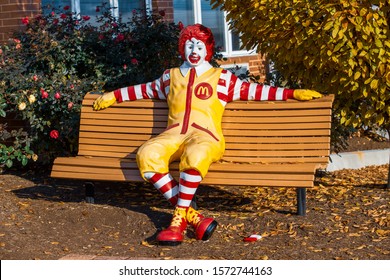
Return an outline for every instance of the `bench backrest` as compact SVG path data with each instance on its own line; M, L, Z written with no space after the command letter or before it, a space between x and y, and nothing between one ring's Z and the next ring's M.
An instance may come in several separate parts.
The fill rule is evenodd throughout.
M319 99L306 102L293 100L273 102L238 101L229 103L226 107L222 126L226 141L226 150L223 160L228 162L275 163L318 163L318 166L325 166L328 162L330 146L331 111L333 99L333 94ZM99 96L88 93L84 98L81 116L79 143L79 155L86 156L100 156L118 158L135 158L136 152L139 146L152 137L162 132L166 128L167 110L166 101L150 100L140 100L116 104L109 108L101 111L93 111L92 103Z

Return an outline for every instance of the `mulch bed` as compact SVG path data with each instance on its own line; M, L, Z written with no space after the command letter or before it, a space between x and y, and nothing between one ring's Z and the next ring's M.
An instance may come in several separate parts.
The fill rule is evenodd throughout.
M198 191L197 200L201 212L216 219L219 225L212 238L208 242L196 241L191 230L187 231L185 242L177 247L158 246L154 240L156 233L170 222L172 209L151 186L144 184L137 185L99 182L96 186L95 204L84 203L84 190L80 181L55 180L48 177L49 171L11 171L0 175L0 259L59 259L70 254L106 256L140 259L326 259L362 259L369 260L390 259L390 195L386 188L389 165L368 167L358 170L344 170L326 173L321 171L316 178L315 187L307 191L308 210L306 216L295 216L296 189L210 186L201 186ZM254 233L263 235L259 241L251 243L243 242L243 238Z

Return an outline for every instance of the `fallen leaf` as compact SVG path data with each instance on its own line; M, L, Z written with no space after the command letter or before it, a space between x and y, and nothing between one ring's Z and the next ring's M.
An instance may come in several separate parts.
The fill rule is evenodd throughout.
M150 244L146 241L142 241L141 244L143 246L145 246L151 248L155 247L155 246Z

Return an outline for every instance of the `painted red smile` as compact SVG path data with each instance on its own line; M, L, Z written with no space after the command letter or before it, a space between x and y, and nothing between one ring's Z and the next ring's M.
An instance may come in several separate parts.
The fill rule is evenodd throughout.
M197 54L190 54L189 58L188 58L191 63L194 64L198 63L200 60L201 59L199 55Z

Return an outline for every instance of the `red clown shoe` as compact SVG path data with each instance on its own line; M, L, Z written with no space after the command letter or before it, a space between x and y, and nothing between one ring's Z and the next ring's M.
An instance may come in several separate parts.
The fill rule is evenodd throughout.
M189 207L187 211L187 216L186 216L188 224L189 224L195 229L195 233L196 239L205 241L209 239L212 235L218 224L214 219L205 217L192 207Z
M156 240L162 245L174 246L178 245L183 241L184 235L184 230L185 232L187 226L186 215L186 208L176 207L173 216L172 220L169 227L166 229L161 231L157 236Z

